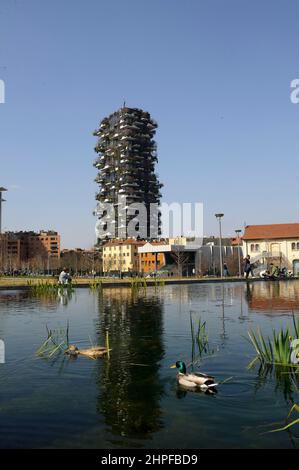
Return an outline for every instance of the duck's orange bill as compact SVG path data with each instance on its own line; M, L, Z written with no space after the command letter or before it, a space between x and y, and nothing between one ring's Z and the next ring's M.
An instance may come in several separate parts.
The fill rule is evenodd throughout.
M171 368L176 368L176 364L174 364L169 367Z

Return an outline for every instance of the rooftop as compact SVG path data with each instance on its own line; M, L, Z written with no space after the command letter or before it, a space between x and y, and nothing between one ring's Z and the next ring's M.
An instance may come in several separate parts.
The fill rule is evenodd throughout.
M126 240L119 240L115 239L107 242L103 244L103 247L115 246L132 245L143 245L147 242L143 240L128 239Z
M249 225L245 227L245 231L243 236L243 240L273 239L299 238L299 223L290 223L288 224L279 224L257 225Z

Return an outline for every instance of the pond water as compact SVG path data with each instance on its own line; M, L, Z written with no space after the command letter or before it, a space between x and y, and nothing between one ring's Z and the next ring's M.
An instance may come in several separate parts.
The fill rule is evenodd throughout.
M271 334L272 329L292 322L291 312L299 310L299 281L275 282L175 285L156 288L150 287L137 293L128 288L105 288L101 291L78 289L71 295L58 298L32 297L25 291L0 291L0 336L5 342L6 363L0 365L0 448L233 448L289 448L298 446L299 427L290 432L266 433L282 424L293 402L299 402L299 395L294 384L275 380L274 374L260 374L258 367L248 370L247 366L254 357L253 348L246 338L248 330L260 327L264 334ZM168 366L177 360L192 361L192 345L190 329L190 313L195 323L200 319L205 321L209 337L210 355L205 355L193 368L214 375L218 381L230 380L219 386L217 395L187 392L179 388L176 382L176 371ZM82 347L92 343L105 344L105 329L109 327L111 359L92 360L82 357L70 360L64 354L48 359L36 357L35 352L46 337L46 325L51 328L65 327L68 320L70 342Z

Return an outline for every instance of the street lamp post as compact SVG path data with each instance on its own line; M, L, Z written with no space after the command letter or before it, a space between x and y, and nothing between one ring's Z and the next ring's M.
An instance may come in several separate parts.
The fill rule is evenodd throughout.
M224 215L223 213L218 213L214 215L219 222L219 241L220 259L220 273L221 279L223 276L223 268L222 251L222 239L221 224L221 220Z
M7 190L7 189L3 187L0 187L0 235L2 232L2 202L6 202L5 201L2 197L2 192L8 191Z
M241 279L241 267L240 250L240 235L241 231L240 229L236 229L235 232L237 237L238 243L238 256L239 272L239 276Z

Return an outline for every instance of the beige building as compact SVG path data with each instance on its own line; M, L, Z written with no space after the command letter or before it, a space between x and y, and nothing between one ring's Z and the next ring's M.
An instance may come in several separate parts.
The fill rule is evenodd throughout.
M131 239L125 240L113 240L108 242L103 245L103 273L137 273L140 271L140 267L138 251L138 247L139 247L145 244L145 242Z
M243 244L243 250L244 256L250 255L252 263L256 263L266 267L271 262L280 267L285 267L293 272L295 276L299 275L299 223L291 223L288 224L254 225L246 225L244 234L242 238Z
M51 231L41 231L37 233L32 231L25 232L22 231L18 232L7 232L1 235L0 242L0 269L10 270L15 269L25 268L53 269L58 267L60 256L60 236L57 232Z

